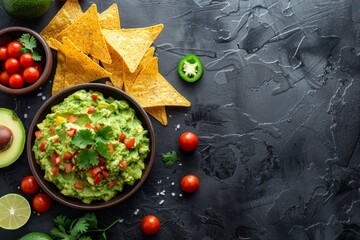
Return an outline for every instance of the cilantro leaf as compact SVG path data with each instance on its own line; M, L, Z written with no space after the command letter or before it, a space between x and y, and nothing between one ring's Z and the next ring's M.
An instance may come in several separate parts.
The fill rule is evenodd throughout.
M88 129L84 129L77 131L73 138L72 137L71 143L80 148L84 148L88 145L90 144L91 145L95 143L93 139L93 133Z
M179 159L175 151L170 152L164 153L162 155L162 161L164 162L165 166L169 167L175 164Z
M98 164L98 156L95 150L91 149L83 149L79 154L77 160L78 160L77 164L80 170L81 169L86 169L92 166L94 166Z
M38 54L36 50L37 44L35 37L28 33L24 34L22 34L22 36L18 39L21 44L22 42L23 47L20 51L21 53L25 53L28 52L32 53L34 61L39 61L41 60L41 56Z
M77 239L80 240L91 240L93 239L89 236L81 236Z
M50 233L52 237L64 240L71 240L75 239L73 237L68 235L68 234L63 232L56 228L52 228L50 232Z
M89 225L89 228L96 228L97 226L97 219L95 214L93 213L86 213L82 218L86 220Z
M101 155L105 158L108 159L111 157L111 152L110 154L109 148L107 144L101 141L97 142L96 143L96 149L100 154Z
M96 131L96 141L105 141L109 140L113 137L112 130L111 126L106 126L102 128L100 128L100 129Z
M54 220L54 223L57 225L62 226L66 228L70 226L71 222L71 220L65 216L61 215L57 216Z
M38 52L34 51L33 53L32 51L32 57L34 61L41 61L41 56Z
M87 232L89 225L86 221L85 219L81 218L79 218L75 223L75 224L72 228L70 234L70 235L75 237L83 233Z

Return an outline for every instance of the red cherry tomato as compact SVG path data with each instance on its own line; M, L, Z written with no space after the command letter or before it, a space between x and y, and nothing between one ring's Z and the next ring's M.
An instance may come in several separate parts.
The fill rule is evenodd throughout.
M41 213L43 213L49 210L51 206L51 199L47 194L43 193L38 193L40 194L35 195L32 201L32 205L36 212Z
M0 61L4 61L5 60L9 57L7 52L7 48L5 47L0 47Z
M17 73L19 71L20 67L20 63L18 59L14 58L8 58L5 62L4 68L5 66L5 71L9 74Z
M20 51L23 47L23 45L18 41L12 41L14 42L10 42L7 47L7 51L9 56L15 58L20 57L21 53Z
M198 139L196 135L192 132L184 132L184 133L180 135L179 140L179 145L182 150L187 151L191 151L195 149L197 147L198 143Z
M39 71L34 67L29 67L25 69L23 73L24 80L28 83L30 83L30 84L35 82L39 79L40 75Z
M194 175L187 175L183 177L180 184L181 185L181 189L185 192L190 193L194 192L199 188L200 182L198 178Z
M42 67L40 63L39 62L35 62L34 65L34 67L39 71L40 75L42 71Z
M23 192L27 194L32 194L36 193L39 189L39 186L34 176L30 175L28 176L27 176L22 179L20 187Z
M17 89L23 87L24 83L24 80L22 75L20 74L12 74L11 76L10 74L9 80L9 84L11 88L15 88Z
M9 76L6 71L5 71L1 73L0 76L0 83L6 86L10 85L9 84Z
M25 53L20 56L20 63L23 68L27 68L34 65L34 61L31 53Z
M160 222L158 218L156 216L152 215L148 215L144 217L141 223L141 227L143 232L150 235L156 234L159 231L160 227Z

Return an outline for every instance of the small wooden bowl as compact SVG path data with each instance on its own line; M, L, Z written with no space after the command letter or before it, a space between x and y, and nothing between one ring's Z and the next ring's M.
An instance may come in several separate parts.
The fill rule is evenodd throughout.
M22 27L15 27L10 27L0 30L0 46L6 46L10 42L20 38L22 34L28 33L35 37L37 41L37 45L39 53L42 57L41 63L42 71L40 76L37 81L30 85L26 85L22 88L16 89L8 87L0 83L0 91L9 94L18 95L22 95L27 94L36 90L46 83L52 71L53 59L51 50L46 41L42 38L40 34L28 28Z

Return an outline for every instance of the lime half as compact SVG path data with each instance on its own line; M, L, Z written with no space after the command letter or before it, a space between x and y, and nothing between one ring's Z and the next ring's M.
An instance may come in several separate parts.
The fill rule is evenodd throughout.
M10 193L0 198L0 227L6 229L10 230L14 230L19 228L26 224L30 217L31 213L31 208L29 202L22 196L18 194Z

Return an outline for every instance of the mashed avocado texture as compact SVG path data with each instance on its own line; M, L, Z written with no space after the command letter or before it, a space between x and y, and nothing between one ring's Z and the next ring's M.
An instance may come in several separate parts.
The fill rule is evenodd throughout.
M52 107L52 112L47 115L43 122L37 125L39 130L35 133L36 138L33 150L37 162L45 172L45 179L53 183L58 187L62 194L80 199L85 203L90 203L95 200L109 200L122 190L125 184L132 185L141 178L144 167L144 160L150 152L149 139L147 135L148 131L144 129L140 120L136 117L135 112L126 101L106 98L99 92L80 90L67 97L63 102Z

